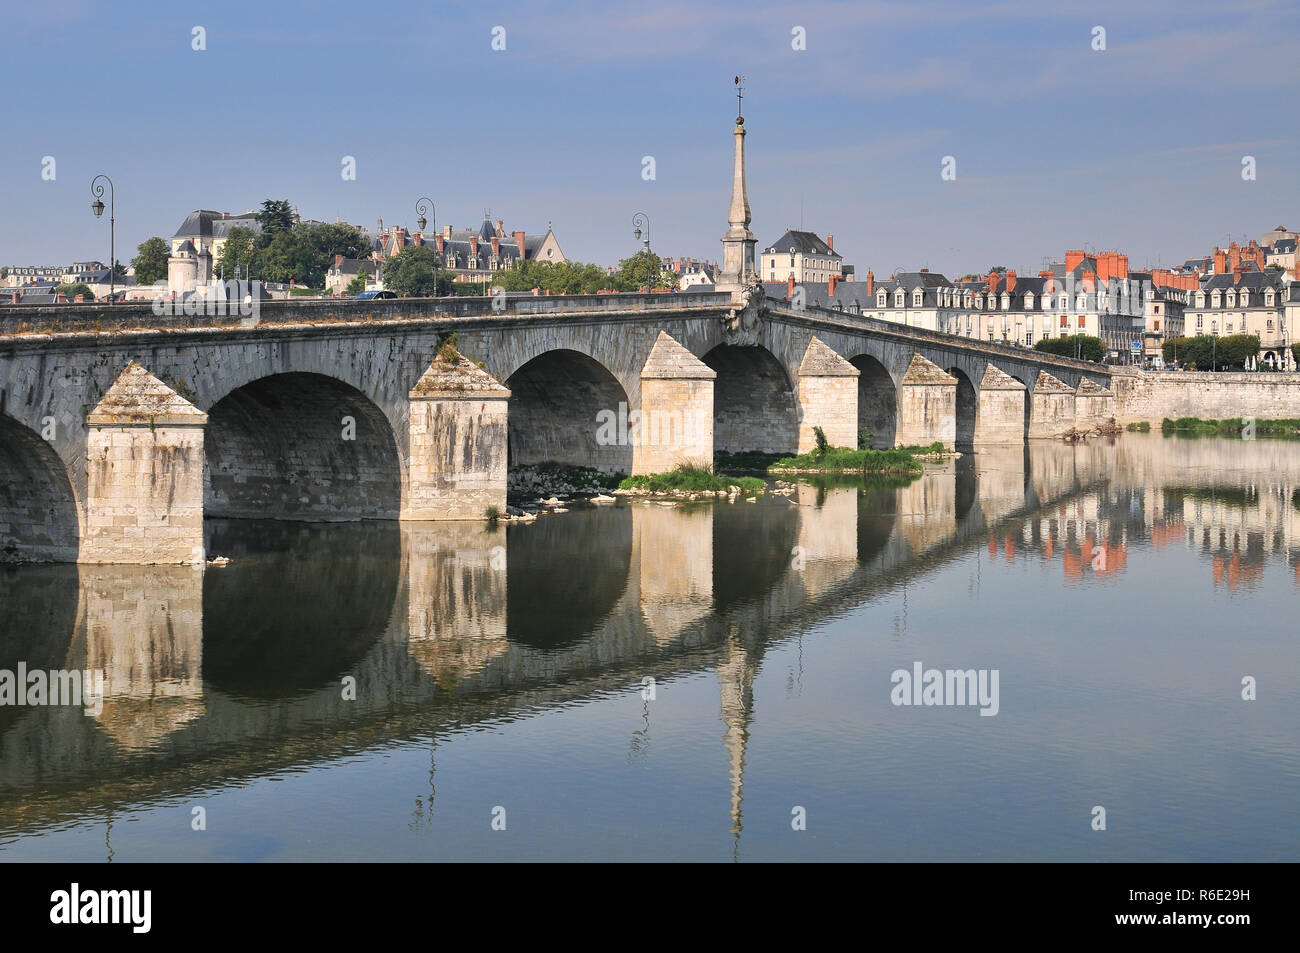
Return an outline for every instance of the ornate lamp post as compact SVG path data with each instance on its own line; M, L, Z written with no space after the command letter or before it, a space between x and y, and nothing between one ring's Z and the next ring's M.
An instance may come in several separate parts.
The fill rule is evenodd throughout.
M426 218L426 214L434 214L435 226L436 229L436 210L433 200L423 197L417 201L415 208L419 217L416 223L419 230L423 233L428 223Z
M648 218L643 212L638 212L633 216L634 235L637 240L642 240L643 230L644 228L644 251L646 256L647 276L647 294L651 293L652 289L650 271L651 266L650 235L650 223Z
M110 274L110 303L114 303L115 282L115 189L111 180L106 174L99 174L92 180L91 191L95 199L92 203L92 210L97 218L101 217L105 207L102 198L105 187L97 182L101 178L108 182L110 199L110 260L109 264Z

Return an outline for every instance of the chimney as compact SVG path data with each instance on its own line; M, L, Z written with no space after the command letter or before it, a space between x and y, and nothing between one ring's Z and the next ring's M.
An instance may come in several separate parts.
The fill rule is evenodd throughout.
M1111 275L1113 262L1112 257L1113 253L1109 252L1100 252L1095 257L1097 264L1097 274L1099 279L1104 282L1108 280Z
M829 278L828 287L828 292L830 297L834 298L837 282L840 277L832 273Z
M471 255L476 257L478 253L478 237L475 235L470 235L470 243Z
M435 235L435 242L438 253L444 253L444 236L440 233Z
M927 274L930 272L929 271L928 267L923 267L918 270L922 274Z
M866 292L868 296L874 295L874 276L873 271L869 269L866 278Z
M1127 280L1129 275L1129 257L1125 254L1116 254L1116 263L1115 276L1121 279Z
M452 237L452 226L449 224L443 226L443 239L449 241Z
M994 271L990 271L988 274L986 279L989 291L996 291L999 277L998 273Z
M490 240L491 241L492 253L495 258L500 259L500 238L494 234Z
M336 270L340 265L344 257L342 254L335 254L335 266Z
M795 277L793 272L791 272L788 277L787 288L787 297L789 298L793 297L796 285Z
M1084 250L1066 250L1065 267L1066 272L1070 272L1081 263L1086 255Z
M827 245L832 252L834 249L834 238L833 234L828 234L827 241Z
M1232 272L1234 283L1239 283L1241 279L1243 271L1243 267L1239 262L1233 266Z
M1216 246L1213 252L1213 273L1218 274L1226 273L1227 269L1226 264L1226 256L1224 252Z
M498 238L504 237L504 221L500 218L496 220L495 227L495 231Z
M1230 247L1228 258L1228 265L1230 269L1235 272L1239 270L1241 261L1240 251L1235 242Z
M518 248L519 260L523 260L525 257L525 235L524 231L519 230L513 232L514 239Z
M1014 291L1017 280L1017 273L1013 270L1008 270L1006 277L1007 281L1006 288L1009 291Z

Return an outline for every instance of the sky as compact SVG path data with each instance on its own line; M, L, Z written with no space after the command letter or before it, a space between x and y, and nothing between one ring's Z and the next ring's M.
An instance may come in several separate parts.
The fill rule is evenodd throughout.
M1070 248L1125 251L1132 267L1173 264L1277 227L1300 228L1296 50L1300 5L1293 2L912 2L410 3L393 0L374 5L231 0L215 5L44 0L7 9L0 77L10 105L0 147L0 264L56 264L108 257L109 221L92 217L90 182L101 171L115 182L117 257L127 263L146 237L170 237L195 207L239 212L286 197L305 218L415 227L417 199L433 199L437 225L477 226L486 208L511 231L544 232L550 221L567 258L610 265L637 252L632 215L646 213L654 252L718 260L730 193L736 73L745 75L749 197L759 250L792 226L832 235L845 261L880 275L923 267L953 275L1001 264L1033 274ZM1242 178L1245 156L1254 157L1254 179ZM348 156L355 158L355 179L342 176ZM941 176L946 156L956 177Z

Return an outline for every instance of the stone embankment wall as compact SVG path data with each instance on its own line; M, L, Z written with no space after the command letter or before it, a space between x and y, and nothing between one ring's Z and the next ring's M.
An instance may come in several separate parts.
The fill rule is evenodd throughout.
M1195 417L1206 419L1223 419L1237 417L1254 417L1260 419L1300 419L1300 374L1268 373L1236 373L1178 372L1134 373L1117 369L1111 382L1116 399L1116 419L1121 423L1140 421L1158 422L1164 418Z

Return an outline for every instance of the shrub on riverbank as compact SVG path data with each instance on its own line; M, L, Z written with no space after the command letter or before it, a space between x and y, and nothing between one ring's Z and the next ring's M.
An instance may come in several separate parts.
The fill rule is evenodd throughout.
M801 455L780 457L767 467L769 473L796 471L891 473L920 472L924 467L909 450L901 448L885 450L853 450L845 448L829 447L822 451L815 450ZM930 448L920 448L927 452L935 452Z
M677 490L692 492L714 492L727 489L731 486L737 486L745 493L763 492L766 488L766 482L757 477L716 474L709 468L693 464L679 464L674 470L664 473L630 476L619 482L619 489L658 492Z
M1130 423L1125 427L1128 432L1133 432L1148 433L1151 429L1150 423L1146 421Z
M1161 425L1162 434L1198 435L1203 436L1242 436L1247 429L1249 418L1205 419L1190 417L1174 419L1164 418ZM1265 420L1255 419L1253 423L1254 436L1293 438L1300 437L1300 419L1279 419Z

